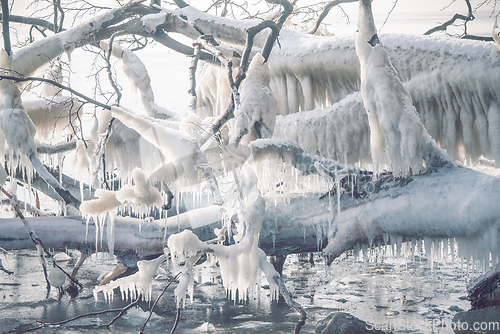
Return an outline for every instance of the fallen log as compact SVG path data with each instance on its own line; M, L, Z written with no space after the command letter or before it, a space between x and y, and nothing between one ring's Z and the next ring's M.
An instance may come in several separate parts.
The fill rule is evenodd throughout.
M290 198L290 203L281 200L274 206L275 199L266 199L266 213L260 236L259 246L269 255L282 255L322 250L332 260L358 244L373 246L377 244L394 244L399 249L405 240L424 240L429 252L432 243L442 239L454 239L458 246L460 256L465 258L484 259L492 253L494 263L498 261L500 242L499 236L500 208L497 204L500 198L500 180L498 170L489 170L491 174L460 167L445 167L435 172L411 177L413 181L400 186L380 188L378 192L357 199L345 193L340 196L340 211L332 210L331 200L336 200L335 196L322 196L315 194ZM134 250L144 255L162 252L169 235L179 232L186 228L192 229L202 241L216 238L213 229L222 227L220 209L217 205L192 211L163 220L143 220L141 225L139 219L117 217L115 222L114 250L119 251ZM81 218L52 217L48 218L29 218L32 227L48 247L91 248L106 252L108 237L106 232L101 239L96 238L98 226L91 224L87 227ZM0 244L5 249L31 248L32 244L18 219L1 219Z

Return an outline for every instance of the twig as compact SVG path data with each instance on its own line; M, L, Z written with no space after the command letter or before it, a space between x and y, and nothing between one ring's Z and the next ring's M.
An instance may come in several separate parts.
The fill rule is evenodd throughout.
M395 0L392 7L388 13L384 21L380 27L379 32L382 31L383 28L388 21L390 16L393 12L398 3L398 0Z
M173 334L175 331L177 327L180 316L180 307L177 308L175 323L174 321L174 326L173 326L171 331L170 334Z
M471 0L465 0L466 3L468 8L468 15L466 16L457 13L449 20L440 25L433 28L424 33L424 35L429 35L438 31L446 31L447 27L451 25L457 20L463 20L464 22L464 36L467 36L467 22L471 21L475 19L474 15L472 13L472 7L470 1Z
M92 104L111 111L111 106L104 104L82 94L75 90L71 88L61 84L56 81L44 78L34 77L26 77L22 76L20 77L12 76L0 75L0 80L2 79L11 80L15 82L38 81L42 82L49 83L57 87L68 91Z
M329 13L332 8L342 3L358 2L357 1L359 0L336 0L328 3L323 10L315 22L312 28L306 33L311 34L315 34L317 30L322 22L326 17Z
M15 197L4 189L1 185L0 187L0 191L4 193L11 201L11 203L19 217L22 221L31 239L38 249L39 246L44 251L46 255L52 258L51 254L45 247L42 242L36 235L32 229L29 223L26 219L23 214L20 210L18 205L17 205ZM72 282L83 288L83 285L79 283L76 279L73 278L54 261L54 266L61 270ZM44 270L45 272L46 270L45 266L43 262ZM46 276L47 284L48 282L47 278ZM43 256L42 259L43 261Z
M110 326L118 319L129 309L134 306L138 305L142 297L142 294L139 294L136 300L132 303L121 309L120 313L112 319L109 323L97 326L100 328L103 327L108 327Z
M167 289L173 282L182 272L180 272L176 274L164 288L160 294L155 301L151 308L150 313L148 317L143 324L139 332L141 334L143 334L145 327L147 323L152 315L154 309L159 300L163 295L166 291ZM174 329L173 327L172 334L175 329L175 327L176 325L174 323ZM176 316L176 320L177 322L177 318Z
M192 60L189 69L189 75L191 86L188 92L191 96L190 108L190 112L195 113L196 113L197 104L196 83L196 72L198 61L200 57L201 45L200 43L196 42L197 43L193 43L194 51L192 56Z
M23 333L33 331L44 328L51 327L59 326L79 319L86 317L116 312L125 312L123 311L125 308L125 311L137 304L138 304L137 300L132 303L128 305L123 308L115 309L111 309L93 312L90 312L76 316L72 318L68 319L55 323L42 323L40 326L32 328L19 332L17 333ZM109 325L100 325L100 327L102 327L107 326Z
M119 106L122 95L118 87L118 86L113 78L111 68L111 64L110 60L112 52L113 44L114 40L117 35L117 33L116 33L111 36L109 43L109 47L107 51L106 59L107 67L106 65L108 76L108 80L109 78L110 83L115 91L116 95L117 93L116 105Z
M27 24L34 26L37 30L41 32L40 27L48 29L54 32L55 32L55 28L53 24L45 20L36 18L20 16L16 15L9 15L9 21L18 23Z

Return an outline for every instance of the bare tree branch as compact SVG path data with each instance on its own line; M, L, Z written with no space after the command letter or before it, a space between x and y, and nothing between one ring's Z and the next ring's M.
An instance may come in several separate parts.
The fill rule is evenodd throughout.
M433 28L424 33L424 35L429 35L438 31L446 31L449 26L455 23L456 20L463 20L464 22L464 34L462 35L466 36L467 34L467 23L470 21L474 20L475 18L472 12L472 7L470 3L470 0L465 0L468 10L468 14L467 16L460 14L457 13L449 20L440 25Z
M7 53L10 57L12 52L11 49L10 35L9 26L9 9L8 0L1 0L2 12L2 25L4 44L4 49Z
M307 33L310 34L314 34L317 30L322 22L327 16L332 8L342 3L358 2L357 1L359 0L335 0L330 2L325 6L325 7L319 16L316 20L313 26Z
M139 334L143 334L144 332L145 327L147 324L147 323L151 317L155 307L160 299L166 291L167 289L172 283L182 272L180 272L175 275L163 289L162 291L155 301L152 306L148 317L145 321L140 329ZM172 331L176 330L175 329L175 327L174 327Z
M28 77L20 76L22 77L0 75L0 80L4 79L13 81L17 83L18 82L36 81L49 83L61 89L66 90L90 103L108 110L111 110L111 106L104 104L84 95L73 89L57 82L49 79L37 77Z
M9 18L10 22L14 22L18 23L25 24L33 25L45 28L55 32L55 28L54 24L45 20L37 18L26 17L22 16L14 15L10 15Z

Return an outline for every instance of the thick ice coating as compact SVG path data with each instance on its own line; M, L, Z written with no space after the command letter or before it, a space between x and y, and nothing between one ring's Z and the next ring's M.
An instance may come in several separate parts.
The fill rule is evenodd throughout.
M129 298L134 299L140 294L144 300L149 301L151 298L152 284L153 278L157 271L159 266L166 258L165 254L163 254L156 259L137 261L138 272L130 276L124 277L111 282L105 285L95 287L93 291L96 301L98 297L98 292L102 291L106 300L113 301L113 291L116 287L120 289L123 301Z

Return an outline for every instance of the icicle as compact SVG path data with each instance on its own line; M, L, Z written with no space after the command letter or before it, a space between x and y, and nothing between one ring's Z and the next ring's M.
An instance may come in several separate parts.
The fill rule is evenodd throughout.
M114 255L115 237L114 224L115 226L115 217L113 213L108 213L107 230L107 237L108 245L109 255L112 256Z
M177 224L178 232L180 232L180 215L179 211L180 201L180 195L179 186L177 182L176 181L175 199L175 203L177 219Z
M353 250L354 258L360 260L360 247L359 243L356 243L353 248Z
M319 252L322 248L323 232L322 227L319 223L318 225L315 225L316 234L317 246L317 252Z
M98 244L99 236L99 224L97 215L94 215L92 216L95 224L95 238L96 246L95 244L96 249L96 253L98 252L99 242Z
M103 246L103 241L104 229L106 218L106 213L100 214L98 219L99 225L99 240L100 248L104 247Z
M88 243L88 238L89 224L89 220L91 219L89 215L87 215L85 216L86 228L85 243Z

